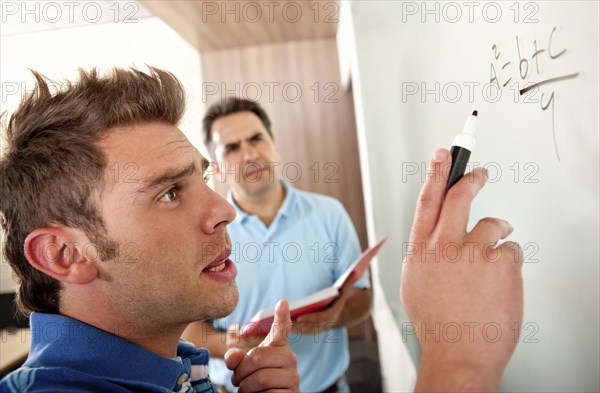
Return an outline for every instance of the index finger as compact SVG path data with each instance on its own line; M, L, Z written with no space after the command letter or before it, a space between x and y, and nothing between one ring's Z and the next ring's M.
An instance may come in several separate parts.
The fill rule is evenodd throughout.
M417 242L426 237L433 231L437 223L444 200L445 190L448 176L448 172L446 169L450 168L451 160L451 156L447 149L438 149L434 154L432 159L429 164L429 168L427 174L427 179L421 190L417 204L410 239L413 242Z
M289 308L289 303L285 300L280 300L275 307L275 311L274 320L269 333L259 346L288 346L288 336L287 331L292 324Z
M483 168L479 167L467 174L449 190L445 200L440 214L438 226L439 230L448 234L456 234L463 236L466 232L472 202L478 193L483 187L487 180L487 170Z

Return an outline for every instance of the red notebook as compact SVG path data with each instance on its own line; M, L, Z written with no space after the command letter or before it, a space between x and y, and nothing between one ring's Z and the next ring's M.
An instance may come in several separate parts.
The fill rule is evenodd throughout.
M339 295L341 289L348 281L351 285L358 281L367 270L373 258L379 251L385 242L387 238L383 238L379 243L363 252L359 257L338 279L333 286L327 287L304 298L290 302L290 309L291 319L293 320L302 315L322 310L331 304ZM241 336L267 335L274 320L274 309L263 309L256 313L250 321L242 326L241 331Z

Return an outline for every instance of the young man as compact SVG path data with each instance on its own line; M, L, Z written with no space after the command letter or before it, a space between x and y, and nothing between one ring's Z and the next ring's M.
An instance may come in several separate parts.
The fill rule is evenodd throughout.
M358 238L348 215L340 202L330 197L298 190L281 177L281 158L273 137L270 120L261 106L257 102L232 97L209 108L203 120L204 141L216 162L217 174L230 188L228 199L237 211L237 218L228 227L234 246L234 260L240 272L237 281L241 300L231 315L210 323L191 324L183 337L199 346L208 348L215 359L211 360L211 378L231 390L230 373L220 358L229 348L238 347L248 349L258 344L260 339L239 337L239 330L230 329L230 334L220 334L215 330L226 330L235 323L244 324L259 310L270 307L278 298L297 300L332 285L361 253ZM323 311L302 316L294 323L293 336L290 344L297 356L302 392L347 391L344 375L349 363L348 342L346 327L364 320L369 315L371 300L368 278L366 274L354 287L345 288L341 297L330 307Z
M30 356L23 367L0 381L1 392L69 391L74 392L182 392L214 391L205 369L209 354L177 340L190 321L216 318L229 313L237 301L233 264L227 259L231 246L225 227L234 217L233 209L207 187L201 176L207 163L175 126L183 111L183 90L173 75L153 68L150 75L137 71L115 70L109 77L101 78L94 72L82 74L79 82L52 96L39 74L37 90L21 104L4 130L5 145L0 165L0 220L4 234L3 253L19 280L18 299L23 311L30 312L33 335ZM402 299L413 322L421 329L448 323L469 327L461 339L450 341L428 340L420 334L423 351L416 391L494 391L517 342L514 335L522 321L523 301L521 273L522 251L515 243L507 242L492 250L497 253L486 260L489 245L509 235L513 229L504 220L483 218L469 233L466 229L471 201L485 183L485 173L479 168L463 178L444 196L450 154L440 149L430 164L430 175L420 195L410 241L419 246L406 260L402 278ZM225 355L227 366L234 370L233 383L243 391L298 391L298 376L286 336L290 323L285 301L277 305L276 322L268 339L249 352L233 349ZM489 341L482 333L485 323L492 323L509 333ZM437 246L441 249L449 245L461 248L460 260L429 252Z
M1 381L2 392L68 391L113 392L213 392L207 371L209 353L179 339L189 322L225 316L235 307L238 297L235 266L229 259L231 244L226 227L235 218L235 210L208 187L203 176L208 164L177 127L184 110L185 95L181 85L171 73L152 68L150 75L136 70L115 69L106 77L82 70L79 81L52 95L45 79L36 72L37 88L21 104L8 123L5 134L6 145L0 166L0 208L5 236L4 254L19 279L18 301L23 312L31 313L32 347L25 365ZM288 346L283 326L290 322L285 301L278 305L277 324L273 325L272 334L253 352L232 351L226 355L228 367L234 370L235 383L247 391L275 389L299 391L295 356Z

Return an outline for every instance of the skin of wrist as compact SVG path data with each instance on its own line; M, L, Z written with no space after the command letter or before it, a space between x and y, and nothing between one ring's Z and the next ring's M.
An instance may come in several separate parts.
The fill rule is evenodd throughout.
M492 367L483 359L478 359L477 356L466 356L457 348L428 348L430 349L424 350L419 368L419 381L423 381L427 385L418 383L415 388L415 392L426 391L439 391L490 392L497 391L502 374L492 370L503 370L505 367ZM444 381L440 384L436 381Z

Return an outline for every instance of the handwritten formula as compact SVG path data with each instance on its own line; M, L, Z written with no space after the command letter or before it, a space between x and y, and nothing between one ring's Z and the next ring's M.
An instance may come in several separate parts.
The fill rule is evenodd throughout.
M552 86L550 91L542 92L539 102L543 111L550 109L552 124L552 134L557 158L560 162L559 148L556 139L556 133L554 120L555 106L555 84L561 81L572 79L578 76L578 72L561 75L543 75L540 71L540 63L545 62L555 62L567 52L567 48L557 49L553 41L558 27L553 27L547 40L540 43L535 38L530 46L524 45L518 35L515 39L515 47L511 48L505 52L495 43L491 47L494 59L490 66L490 83L495 84L500 91L504 88L514 89L516 94L523 96L525 102L535 102L531 97L542 87ZM517 61L510 61L516 59L505 54L517 55ZM530 76L537 81L525 82Z

